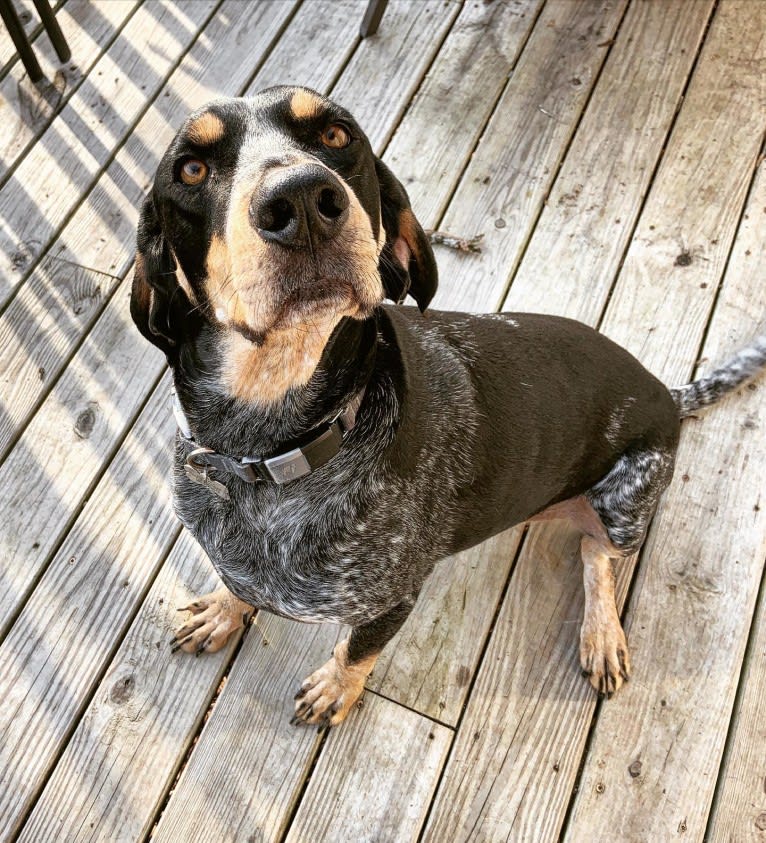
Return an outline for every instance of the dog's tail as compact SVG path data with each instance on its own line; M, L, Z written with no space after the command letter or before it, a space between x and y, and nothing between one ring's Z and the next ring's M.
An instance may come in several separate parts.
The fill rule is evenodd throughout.
M716 403L727 394L755 376L766 366L766 333L756 339L753 344L739 352L730 360L707 376L686 385L671 389L671 394L679 411L679 416L683 418L694 414L697 410Z

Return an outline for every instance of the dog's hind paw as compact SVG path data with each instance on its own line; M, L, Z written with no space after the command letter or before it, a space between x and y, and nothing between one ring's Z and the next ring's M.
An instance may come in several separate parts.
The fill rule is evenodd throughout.
M581 630L580 647L580 661L584 675L588 677L591 684L600 696L611 697L630 677L630 658L626 639L618 618L615 617L612 621L599 624L584 622Z
M223 647L232 633L248 624L254 612L254 607L241 601L224 587L216 591L199 598L177 611L190 611L193 616L188 622L178 629L170 642L172 651L182 650L199 655L203 652L215 652Z
M318 725L320 731L339 724L344 720L353 706L363 694L365 680L371 671L377 656L372 656L353 663L348 662L348 639L335 646L333 657L304 681L295 697L295 713L290 722L294 725L303 724L311 724Z

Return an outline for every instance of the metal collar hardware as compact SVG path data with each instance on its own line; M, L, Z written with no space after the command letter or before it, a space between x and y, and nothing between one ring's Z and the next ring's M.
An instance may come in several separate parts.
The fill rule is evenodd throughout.
M298 447L266 457L254 456L237 457L219 453L210 448L199 446L193 438L189 424L174 389L172 393L172 407L180 433L194 447L186 459L187 476L209 487L222 498L225 486L208 475L221 472L235 475L246 483L265 482L285 484L305 476L324 465L338 453L344 438L355 427L357 413L365 393L364 386L346 406L330 421L318 428L316 436Z

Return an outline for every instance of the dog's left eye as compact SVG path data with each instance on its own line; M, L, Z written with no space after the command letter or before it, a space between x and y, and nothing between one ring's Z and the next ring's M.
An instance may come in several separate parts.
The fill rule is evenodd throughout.
M321 133L320 139L325 146L336 149L346 148L351 143L352 137L347 128L341 124L332 124Z
M179 172L180 179L184 184L191 185L196 185L200 184L207 178L208 172L208 166L202 161L198 159L190 158L184 161L181 166Z

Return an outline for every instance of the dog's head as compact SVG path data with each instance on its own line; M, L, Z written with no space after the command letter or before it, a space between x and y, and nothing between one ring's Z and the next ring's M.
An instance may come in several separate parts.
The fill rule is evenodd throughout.
M366 319L385 296L399 303L409 292L424 311L436 291L436 266L428 240L412 212L405 189L371 150L369 141L348 112L308 88L271 88L253 98L217 100L190 116L165 152L140 217L131 312L142 333L172 359L180 344L208 320L259 347L275 336L316 329L326 338L344 316Z

